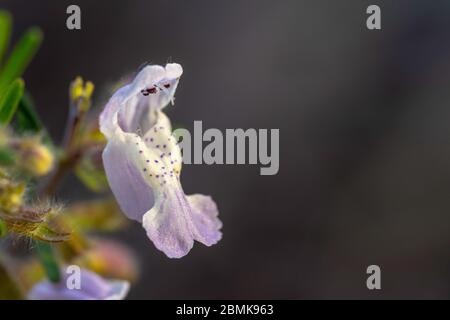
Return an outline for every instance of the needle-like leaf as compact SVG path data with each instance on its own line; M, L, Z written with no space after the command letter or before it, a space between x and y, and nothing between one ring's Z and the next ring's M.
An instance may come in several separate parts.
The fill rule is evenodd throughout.
M0 11L0 64L7 50L9 44L10 36L11 32L12 18L9 12L5 11Z
M11 83L6 89L6 90L0 98L0 125L4 126L8 125L17 109L20 100L23 94L24 90L24 83L22 79L17 79Z
M34 56L42 41L43 36L42 32L39 28L33 27L26 32L19 41L14 48L3 68L0 74L0 95L3 90L15 79L21 76L30 62Z

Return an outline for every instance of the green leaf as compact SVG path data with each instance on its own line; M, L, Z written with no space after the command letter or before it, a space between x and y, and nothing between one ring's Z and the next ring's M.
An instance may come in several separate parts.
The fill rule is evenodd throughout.
M16 118L18 127L16 131L19 133L40 133L42 136L43 142L50 146L54 145L52 140L48 132L45 128L35 108L34 103L30 95L26 91L20 100L16 114Z
M12 19L12 18L9 12L3 10L1 11L0 12L0 64L7 50L9 43L11 33Z
M61 279L60 271L58 263L54 254L52 246L50 244L40 241L35 241L40 259L49 280L56 283L60 281Z
M28 93L25 93L22 97L19 103L18 109L16 115L19 128L18 128L20 132L32 132L36 133L42 130L43 125L40 119L35 110L33 101Z
M3 95L0 99L0 125L4 126L8 125L12 118L16 110L24 91L24 83L22 79L17 79L9 85Z
M40 45L42 41L43 35L41 30L37 27L33 27L26 32L15 46L0 75L0 93L15 79L21 76L32 59Z
M5 166L9 166L15 163L16 157L15 158L15 153L10 149L6 147L0 147L0 165Z

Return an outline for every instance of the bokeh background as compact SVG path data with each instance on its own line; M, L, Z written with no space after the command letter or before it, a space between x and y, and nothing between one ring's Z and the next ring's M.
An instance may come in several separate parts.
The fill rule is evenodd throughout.
M177 94L177 103L168 112L174 122L192 129L194 120L202 120L204 128L280 128L280 172L274 176L259 176L259 166L233 165L190 165L184 167L182 179L186 193L203 193L212 195L219 205L224 235L220 244L210 248L197 244L188 256L180 260L170 260L154 248L140 225L134 224L116 236L131 245L141 258L141 280L133 286L129 299L201 298L284 299L327 298L450 298L450 1L402 0L393 1L273 0L214 1L132 0L126 1L0 0L0 7L10 10L15 18L15 39L30 25L40 25L46 34L43 45L24 77L39 110L53 137L61 139L67 112L67 86L77 74L96 83L95 103L100 107L107 100L110 85L146 62L163 64L169 61L181 63L185 70ZM69 178L57 196L68 201L88 197L89 193L75 179ZM82 11L82 31L70 31L65 28L66 9L69 4L78 4ZM373 263L382 268L382 291L369 291L366 287L366 267ZM369 4L378 4L382 11L382 31L368 31L365 24Z

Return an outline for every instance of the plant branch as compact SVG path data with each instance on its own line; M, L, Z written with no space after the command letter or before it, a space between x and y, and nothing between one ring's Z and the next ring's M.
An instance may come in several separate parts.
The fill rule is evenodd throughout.
M60 183L63 179L76 165L89 146L83 145L77 148L77 140L82 121L86 113L80 106L84 101L82 96L75 101L70 101L69 113L64 136L63 143L63 156L60 160L53 174L44 187L41 189L40 196L45 197L49 197L55 193Z

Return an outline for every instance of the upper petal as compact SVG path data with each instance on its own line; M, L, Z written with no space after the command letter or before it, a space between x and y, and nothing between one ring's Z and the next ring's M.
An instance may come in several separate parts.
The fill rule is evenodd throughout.
M171 63L173 64L167 64L165 68L157 65L149 65L145 67L138 73L133 82L119 89L110 99L100 116L100 129L107 137L111 136L117 129L127 132L135 132L139 130L145 133L149 128L153 126L151 115L152 111L164 108L168 103L173 102L178 83L183 71L179 64Z
M108 138L112 136L118 128L118 124L116 118L117 118L117 114L122 106L124 101L126 101L126 98L130 95L131 85L126 85L115 92L106 105L101 113L99 117L99 123L101 132Z

